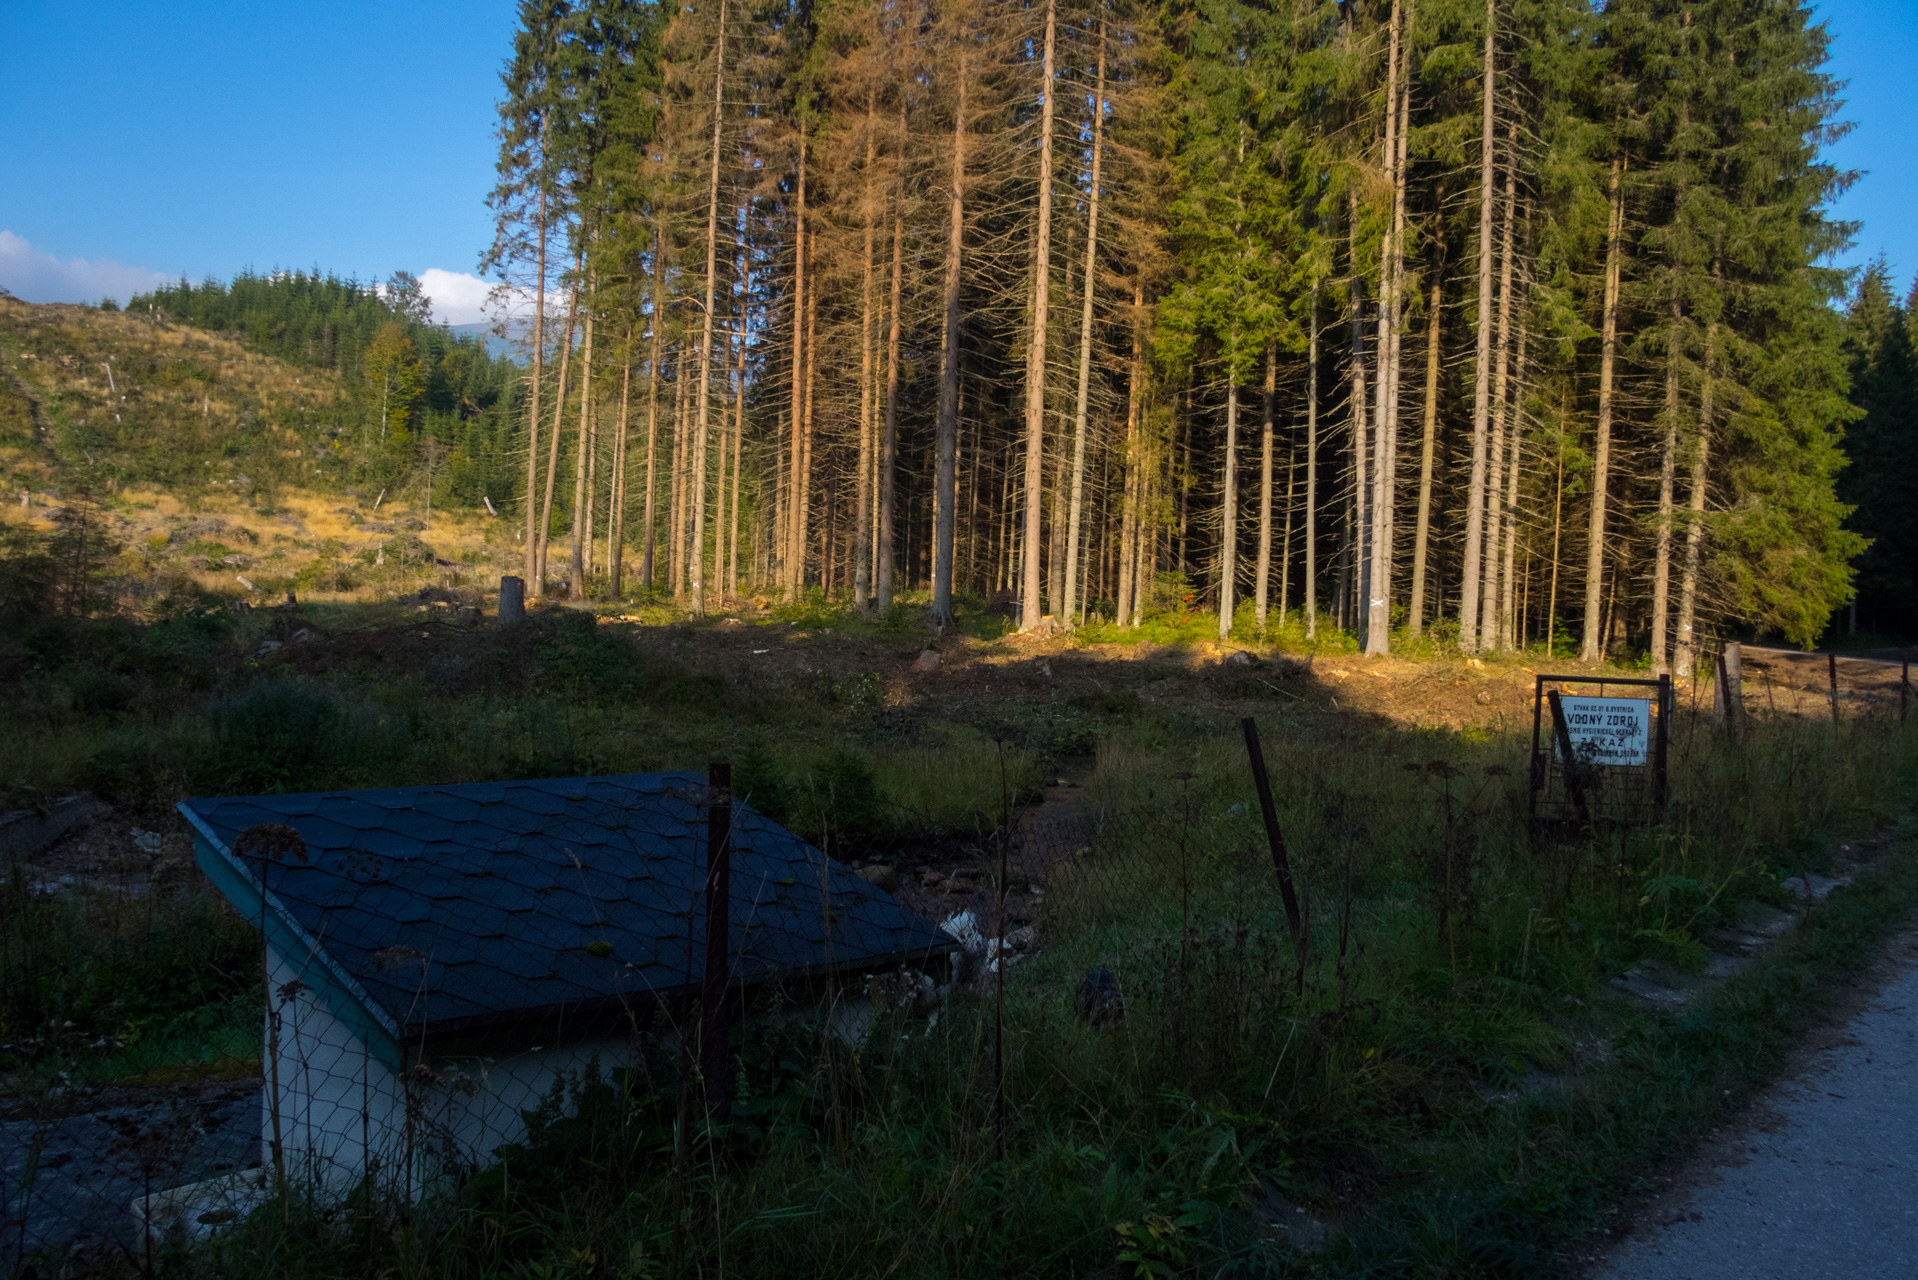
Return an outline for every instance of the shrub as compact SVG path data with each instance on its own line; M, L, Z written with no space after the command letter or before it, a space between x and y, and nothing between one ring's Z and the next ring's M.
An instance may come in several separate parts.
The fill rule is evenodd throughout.
M351 785L364 778L378 776L381 766L401 754L401 744L393 726L364 704L350 701L319 684L295 679L277 679L262 682L212 702L203 714L212 740L194 771L194 787L204 794L240 794L311 791Z

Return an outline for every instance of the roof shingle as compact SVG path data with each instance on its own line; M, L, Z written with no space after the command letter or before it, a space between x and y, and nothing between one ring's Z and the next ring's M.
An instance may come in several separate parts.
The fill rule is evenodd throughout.
M705 945L703 777L692 773L659 773L283 796L192 799L179 808L223 855L247 826L280 821L302 833L310 861L267 864L265 881L281 910L321 945L397 1025L417 1031L456 1020L476 1024L683 993L700 986ZM846 968L950 950L953 944L937 927L748 806L734 802L730 926L733 978L749 983L787 974ZM244 871L257 880L263 868L250 859Z

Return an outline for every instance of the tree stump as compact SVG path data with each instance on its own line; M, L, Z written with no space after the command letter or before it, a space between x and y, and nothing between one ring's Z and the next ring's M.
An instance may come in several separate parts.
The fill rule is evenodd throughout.
M498 613L499 622L504 626L525 621L525 584L522 578L510 575L501 577Z

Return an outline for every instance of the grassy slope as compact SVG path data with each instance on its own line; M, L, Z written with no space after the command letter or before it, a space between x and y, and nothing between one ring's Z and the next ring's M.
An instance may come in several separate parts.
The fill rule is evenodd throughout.
M7 496L0 519L45 530L52 507L82 487L111 511L111 529L123 551L115 574L122 591L139 598L196 588L258 599L279 597L287 590L326 600L386 599L435 579L485 577L495 559L511 558L512 531L478 513L422 509L330 484L327 473L341 444L337 419L346 392L331 372L294 368L221 335L82 306L38 306L0 298L0 481ZM19 505L23 489L36 494L30 507ZM459 567L436 571L434 557Z

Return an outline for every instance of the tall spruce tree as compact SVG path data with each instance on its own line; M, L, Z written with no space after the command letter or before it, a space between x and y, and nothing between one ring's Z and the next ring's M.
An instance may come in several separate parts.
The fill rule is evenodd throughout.
M1901 304L1893 292L1887 264L1881 257L1863 271L1848 308L1844 343L1851 377L1851 400L1861 414L1848 430L1845 445L1851 463L1840 476L1839 496L1855 508L1848 526L1871 541L1858 561L1856 618L1859 630L1908 634L1918 631L1918 469L1911 464L1918 455L1918 351L1914 351L1910 303Z

